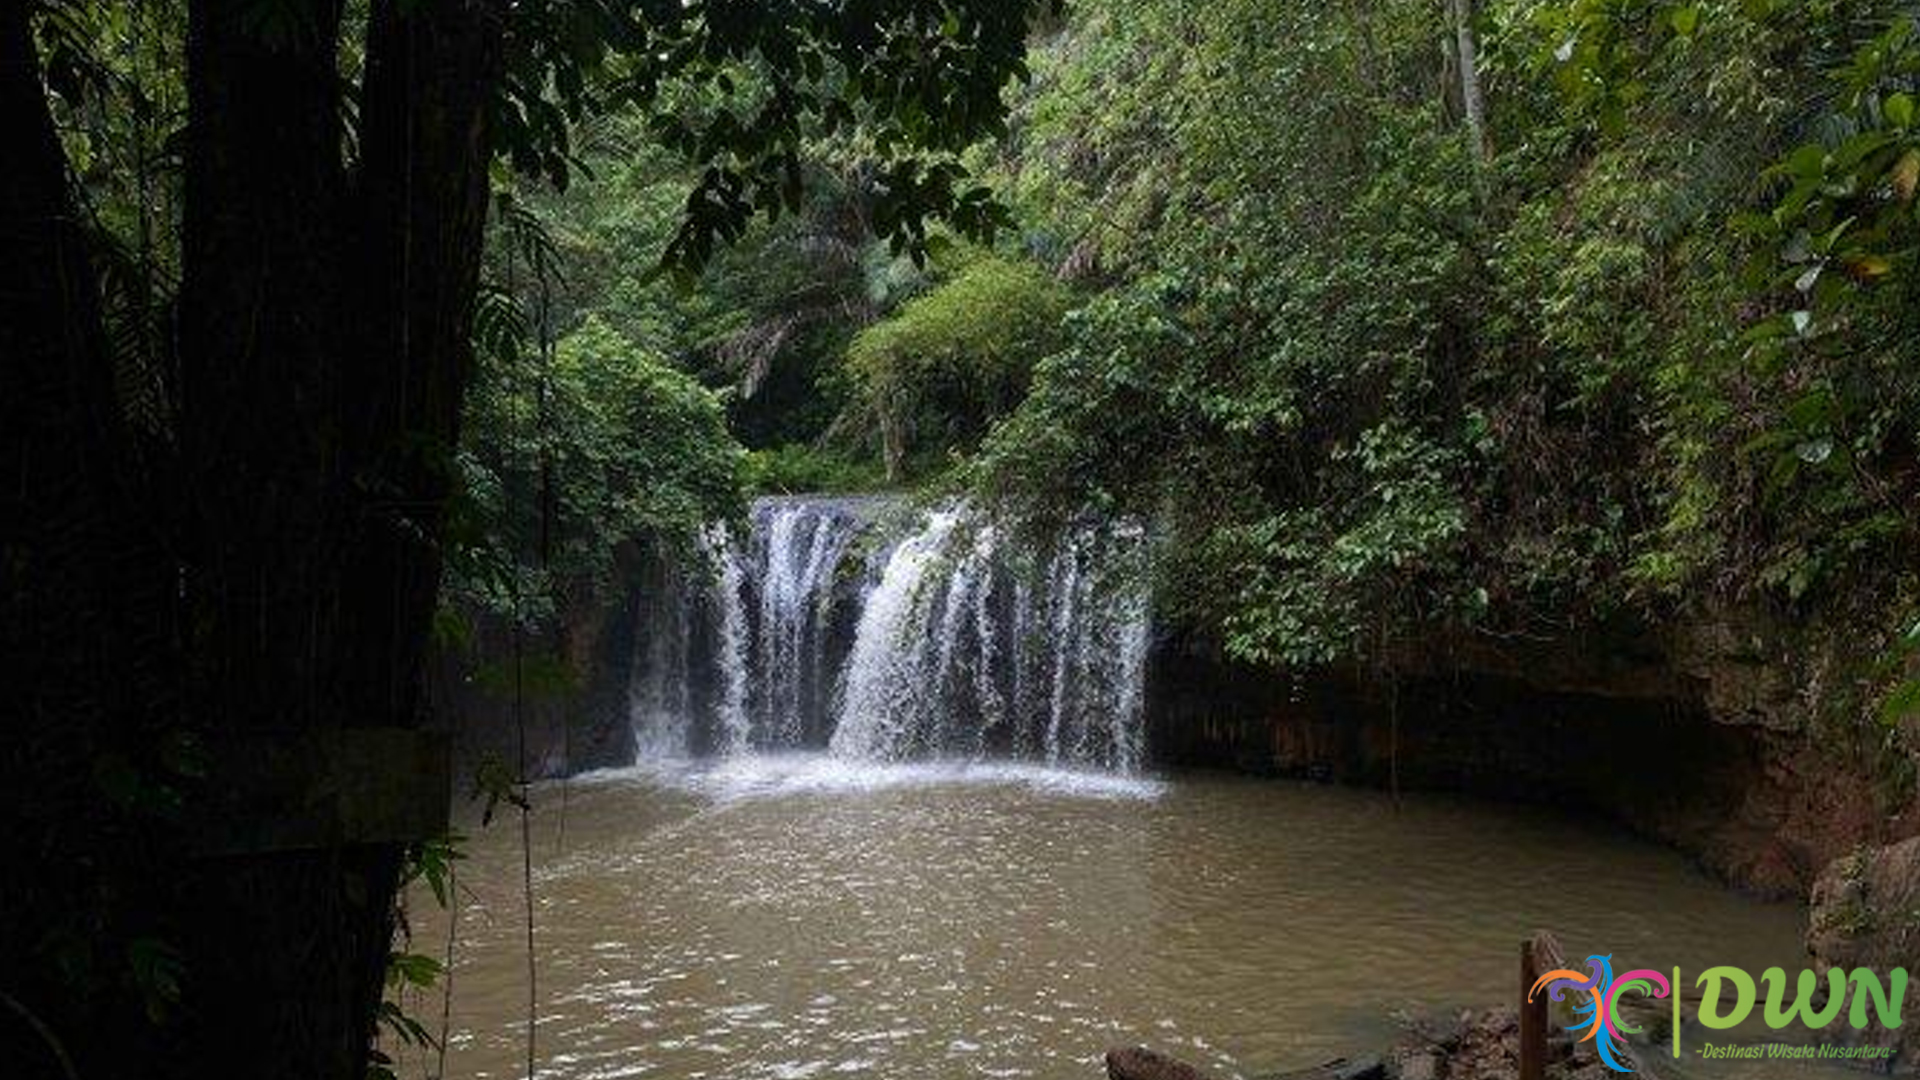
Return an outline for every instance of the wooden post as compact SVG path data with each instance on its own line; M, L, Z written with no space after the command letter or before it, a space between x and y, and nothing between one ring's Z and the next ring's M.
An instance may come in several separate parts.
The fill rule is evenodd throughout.
M1533 937L1522 941L1520 949L1519 1058L1519 1080L1544 1080L1548 998L1544 992L1529 999L1529 994L1541 971Z

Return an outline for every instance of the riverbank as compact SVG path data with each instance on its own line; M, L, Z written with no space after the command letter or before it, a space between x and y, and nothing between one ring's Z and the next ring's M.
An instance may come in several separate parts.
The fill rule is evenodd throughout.
M1406 1020L1404 1032L1382 1053L1335 1059L1309 1068L1260 1075L1255 1080L1490 1080L1519 1077L1520 1038L1517 1014L1512 1009L1499 1007L1464 1011L1444 1017L1423 1016ZM1103 1058L1108 1080L1217 1080L1209 1072L1173 1057L1142 1046L1111 1049ZM1547 1042L1546 1072L1542 1080L1604 1080L1613 1075L1589 1048L1557 1032Z
M1251 1080L1518 1080L1522 1075L1520 1022L1514 1008L1498 1006L1405 1018L1402 1033L1381 1052L1335 1059L1307 1068L1255 1074ZM1686 1069L1669 1064L1658 1055L1644 1053L1630 1063L1640 1080L1682 1077L1784 1080L1844 1076L1843 1067L1884 1072L1893 1063L1886 1048L1734 1043L1695 1047L1698 1064ZM1624 1075L1602 1063L1590 1042L1580 1041L1557 1027L1544 1039L1540 1080L1617 1080ZM1140 1046L1110 1049L1103 1060L1108 1080L1219 1080L1214 1074L1170 1055Z
M1650 625L1619 625L1521 641L1436 632L1418 652L1402 651L1371 665L1289 673L1226 661L1207 641L1164 640L1152 654L1148 729L1154 760L1381 788L1452 792L1594 812L1677 849L1735 888L1806 901L1815 882L1855 851L1897 843L1919 830L1914 769L1902 736L1861 703L1874 701L1869 658L1841 629L1792 625L1754 610L1728 609Z

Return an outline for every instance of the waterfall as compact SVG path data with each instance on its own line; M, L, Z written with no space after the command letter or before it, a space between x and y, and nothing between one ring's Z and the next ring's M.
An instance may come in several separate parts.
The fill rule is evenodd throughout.
M854 758L898 757L915 734L924 734L924 719L943 703L938 687L926 683L927 657L937 641L925 625L929 592L920 587L956 520L952 513L935 513L920 531L895 547L859 618L831 748L835 753Z
M749 695L747 624L742 596L746 578L745 567L723 528L714 528L707 534L705 549L708 557L720 566L720 577L714 603L718 611L718 637L717 662L721 676L722 695L719 707L720 727L724 735L724 748L729 753L738 753L748 749L752 734Z
M689 677L693 652L693 604L689 580L666 566L656 565L643 578L642 593L653 601L640 614L628 687L628 708L638 753L646 758L686 754L690 737L695 681Z
M758 645L752 672L756 728L770 745L796 745L821 728L835 680L824 664L837 572L864 520L857 502L830 499L776 498L757 501L753 514L753 575L759 592Z
M1042 550L1029 550L959 506L919 514L900 530L901 504L874 497L782 497L756 501L744 537L715 528L708 536L705 577L668 570L643 586L631 700L637 747L643 756L819 747L848 760L1011 757L1038 758L1054 765L1138 771L1144 759L1145 682L1151 625L1144 585L1145 535L1134 527L1078 528Z

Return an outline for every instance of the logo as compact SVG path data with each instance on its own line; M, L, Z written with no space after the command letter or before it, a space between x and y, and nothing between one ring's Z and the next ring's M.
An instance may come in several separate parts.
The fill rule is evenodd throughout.
M1792 1004L1786 1003L1787 975L1781 967L1766 968L1757 982L1745 969L1725 965L1705 969L1695 984L1701 992L1694 1020L1709 1030L1729 1030L1747 1021L1760 997L1759 984L1766 987L1762 1020L1776 1032L1799 1020L1808 1030L1822 1030L1845 1012L1849 1026L1857 1031L1868 1027L1870 1014L1885 1029L1899 1029L1908 975L1904 968L1892 968L1885 983L1872 969L1827 969L1823 997L1821 980L1812 970L1799 972ZM1581 1033L1579 1041L1592 1041L1600 1061L1615 1072L1634 1073L1633 1057L1626 1036L1644 1032L1625 1021L1620 1008L1629 993L1672 1003L1672 1056L1681 1056L1682 1002L1675 989L1682 984L1680 967L1672 968L1672 980L1657 970L1639 968L1614 976L1611 954L1587 957L1587 973L1565 967L1541 974L1527 991L1527 1002L1544 992L1550 1002L1561 1002L1574 993L1568 1031ZM1706 1058L1806 1057L1867 1059L1891 1057L1893 1047L1778 1044L1745 1045L1708 1043L1697 1053Z
M1671 996L1672 987L1665 975L1651 969L1636 969L1614 977L1610 955L1588 957L1589 975L1567 968L1549 971L1538 978L1528 992L1529 1002L1544 987L1550 1001L1561 1002L1569 991L1584 994L1572 1007L1576 1020L1567 1026L1571 1032L1584 1032L1580 1041L1594 1041L1601 1062L1614 1071L1631 1073L1633 1068L1622 1059L1627 1052L1626 1034L1639 1034L1643 1029L1628 1026L1617 1014L1621 994L1634 992L1660 999Z

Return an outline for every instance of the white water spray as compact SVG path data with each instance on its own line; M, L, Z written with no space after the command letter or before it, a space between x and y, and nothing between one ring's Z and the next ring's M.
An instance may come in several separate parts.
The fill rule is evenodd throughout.
M636 667L635 723L643 753L703 747L729 755L821 746L848 762L895 762L930 759L1038 758L1050 765L1136 772L1145 754L1146 669L1151 636L1143 569L1145 538L1138 529L1083 529L1066 534L1048 552L1021 552L1005 535L955 507L926 513L891 547L879 542L875 499L773 498L755 504L750 536L730 542L717 530L710 539L719 571L705 604L674 607L671 589L641 632L671 639L645 647L650 664ZM677 612L691 606L704 613L709 625L695 625ZM666 686L677 662L681 689Z

